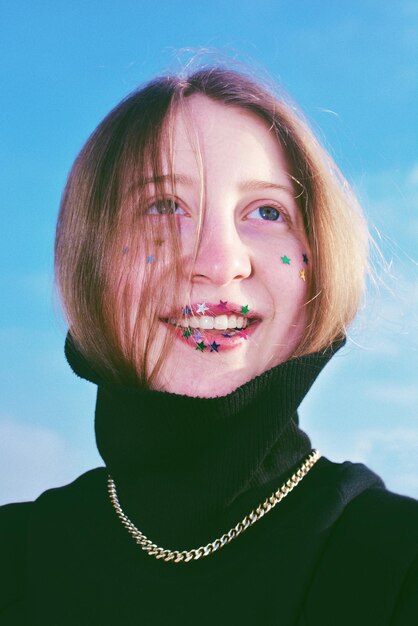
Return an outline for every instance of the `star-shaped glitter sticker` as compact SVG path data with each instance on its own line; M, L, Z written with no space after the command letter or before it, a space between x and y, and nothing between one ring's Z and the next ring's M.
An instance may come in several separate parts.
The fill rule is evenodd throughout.
M229 333L222 333L222 336L228 338L232 337L231 336L231 334Z
M224 301L220 300L219 305L220 308L222 309L226 309L227 307L227 302L229 301Z
M162 246L162 245L164 242L164 240L160 239L156 239L154 242L156 246Z
M299 275L301 279L305 282L306 280L305 270L304 269L300 269L299 271Z
M216 341L213 341L210 345L209 343L210 351L213 352L218 352L218 350L220 346L220 344L217 344Z
M154 263L155 259L155 256L153 255L149 255L147 258L147 263L151 264Z
M290 263L291 259L289 258L285 255L281 257L281 259L284 265L285 264L290 265Z
M249 306L247 305L243 306L241 308L240 314L244 315L244 316L248 314L249 312Z
M248 334L244 331L246 330L240 330L238 333L239 336L246 340L248 339Z
M197 304L197 307L196 312L202 314L204 314L208 309L209 311L209 308L204 302L200 304Z
M195 330L193 334L193 339L197 341L201 341L203 338L203 336L201 332L197 330Z
M186 305L182 310L182 314L186 316L190 316L192 313L192 309L188 306Z
M183 337L189 338L192 334L192 330L191 332L190 328L186 328L183 333Z
M122 255L126 255L128 253L129 249L128 245L127 247L126 245L123 249L122 253L124 254Z
M203 341L196 344L196 350L203 352L206 347Z
M303 261L307 266L309 261L307 254L303 254L302 257L303 257Z

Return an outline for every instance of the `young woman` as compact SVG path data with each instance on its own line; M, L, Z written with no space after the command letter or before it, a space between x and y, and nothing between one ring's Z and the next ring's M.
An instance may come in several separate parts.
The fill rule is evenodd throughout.
M98 384L95 424L98 448L107 466L88 472L68 486L44 492L35 502L2 506L0 517L4 582L0 589L0 624L150 624L410 625L418 623L418 505L414 500L389 493L377 476L361 464L335 464L320 456L298 424L297 408L318 374L343 343L362 296L367 260L367 230L357 203L341 174L291 107L242 74L216 67L201 70L186 78L162 77L127 97L101 123L78 156L65 189L57 227L56 250L57 279L70 329L66 343L66 357L76 374Z

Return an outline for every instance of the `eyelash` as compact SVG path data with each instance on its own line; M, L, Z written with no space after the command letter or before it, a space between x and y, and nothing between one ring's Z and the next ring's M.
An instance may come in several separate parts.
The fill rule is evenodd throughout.
M162 198L153 201L148 207L145 213L147 215L166 216L181 215L179 216L187 215L186 211L181 206L174 198ZM260 213L260 221L269 221L281 223L289 223L289 217L281 205L275 205L272 203L265 203L267 204L262 204L251 211L246 215L246 219L259 219L257 218L250 218L251 214L264 209L272 210L277 212L277 219L263 219L263 217ZM176 212L180 209L180 213Z
M180 206L178 202L171 198L164 199L160 199L156 200L151 204L145 212L145 214L150 215L178 215L175 210L179 209L183 212L179 215L185 215L186 213L184 209ZM163 209L160 212L159 208ZM173 209L173 204L174 206L174 212ZM155 210L151 209L155 208Z
M281 206L276 206L273 204L262 204L254 209L249 213L247 215L247 220L251 215L257 211L261 212L263 209L272 210L277 213L277 219L269 219L263 220L263 217L260 213L260 219L263 221L273 221L281 223L289 221L286 214ZM254 217L249 219L255 219Z

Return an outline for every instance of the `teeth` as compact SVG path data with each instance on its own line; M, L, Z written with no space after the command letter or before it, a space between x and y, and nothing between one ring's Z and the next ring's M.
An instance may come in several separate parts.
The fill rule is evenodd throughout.
M184 328L200 329L205 330L213 329L220 330L244 329L249 325L249 321L246 317L238 316L233 314L228 316L224 314L217 316L198 316L183 317L178 320L174 318L167 320L170 324Z
M217 329L222 330L226 330L228 327L228 316L226 315L223 315L215 317L214 322L214 328Z
M214 327L214 318L209 316L203 316L199 318L199 325L201 329L213 329Z
M237 320L237 316L235 315L232 315L228 316L228 328L235 328L236 326Z

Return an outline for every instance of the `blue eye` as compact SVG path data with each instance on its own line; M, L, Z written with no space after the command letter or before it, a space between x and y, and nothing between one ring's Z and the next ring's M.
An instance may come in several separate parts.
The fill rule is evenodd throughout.
M146 211L146 214L151 215L184 215L187 213L179 205L179 204L172 199L160 199L162 200L157 200L150 205Z
M258 208L250 213L248 217L252 218L261 219L265 221L284 221L284 218L280 210L273 206L265 205Z

